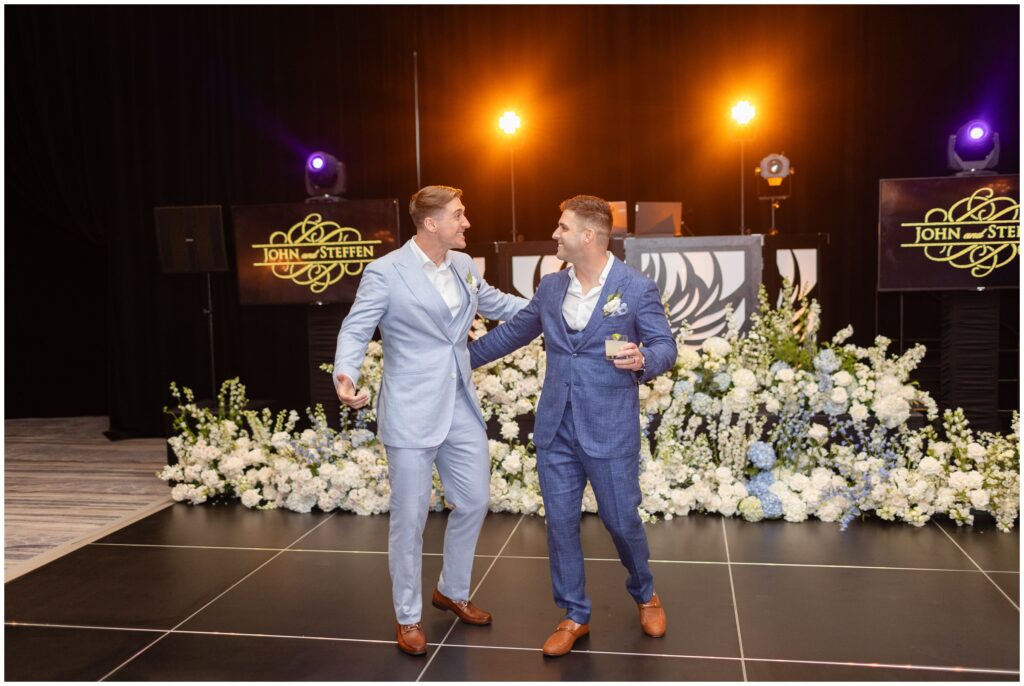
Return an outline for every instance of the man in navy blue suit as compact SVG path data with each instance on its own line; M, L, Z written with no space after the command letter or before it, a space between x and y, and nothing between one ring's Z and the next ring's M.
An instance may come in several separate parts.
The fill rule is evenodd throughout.
M539 478L545 508L550 568L555 604L567 611L564 619L544 644L544 655L566 655L579 637L589 634L591 604L585 590L584 562L579 533L583 492L589 479L597 500L599 513L628 572L627 589L638 605L642 630L653 638L665 635L666 617L654 588L646 534L637 510L642 498L639 486L640 415L638 385L672 368L678 352L655 283L608 252L612 221L611 205L597 197L580 195L563 202L559 223L552 237L557 241L557 256L572 266L542 279L531 302L515 316L469 346L473 368L505 356L544 333L547 359L546 372L536 417L534 438ZM626 339L612 362L606 359L606 338Z

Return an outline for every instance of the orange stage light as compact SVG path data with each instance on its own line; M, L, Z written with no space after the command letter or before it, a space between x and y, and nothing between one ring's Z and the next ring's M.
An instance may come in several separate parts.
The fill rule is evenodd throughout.
M512 111L506 111L499 120L499 126L507 135L514 135L521 125L521 119Z

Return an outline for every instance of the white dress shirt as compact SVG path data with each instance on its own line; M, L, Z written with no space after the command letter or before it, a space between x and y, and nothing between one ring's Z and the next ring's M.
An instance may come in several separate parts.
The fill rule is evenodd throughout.
M563 316L567 324L571 329L579 331L585 328L598 304L599 296L612 266L614 260L612 253L607 251L607 262L599 277L598 283L585 296L582 291L582 286L576 275L574 266L569 267L570 284L563 302L562 310Z
M417 244L415 239L410 239L414 251L421 261L424 272L427 278L439 293L449 309L453 320L459 312L462 300L460 287L455 282L456 276L451 266L451 261L446 251L444 262L439 267L427 256Z

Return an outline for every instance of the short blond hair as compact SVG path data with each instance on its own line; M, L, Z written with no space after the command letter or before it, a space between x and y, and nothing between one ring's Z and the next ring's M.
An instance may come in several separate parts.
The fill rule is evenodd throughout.
M419 190L410 197L409 212L413 222L417 229L423 227L424 220L429 217L436 217L437 213L442 210L454 199L462 197L463 191L457 188L441 185L430 185Z
M585 195L578 195L562 202L559 207L561 212L571 211L583 220L584 224L594 229L596 233L607 239L611 234L613 217L611 205L600 197Z

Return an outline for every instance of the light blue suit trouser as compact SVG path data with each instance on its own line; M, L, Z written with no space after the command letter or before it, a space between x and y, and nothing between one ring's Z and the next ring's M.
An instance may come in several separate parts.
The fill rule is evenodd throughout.
M469 600L471 574L477 540L488 510L489 496L490 458L485 429L461 383L456 395L452 423L443 444L428 448L401 448L386 446L391 493L389 531L389 563L396 619L402 625L421 621L422 601L422 557L423 535L432 487L432 467L436 462L447 502L455 507L448 518L444 541L443 567L438 586L440 593L454 600Z

